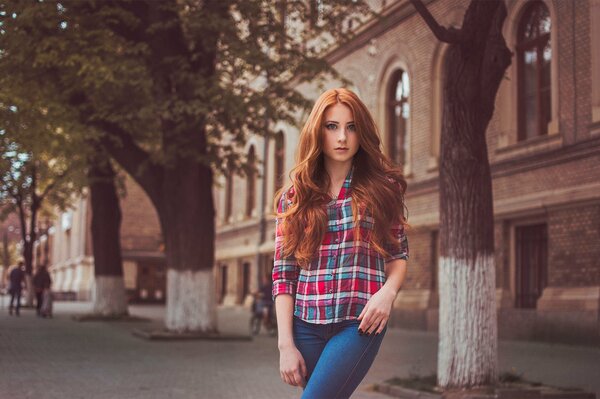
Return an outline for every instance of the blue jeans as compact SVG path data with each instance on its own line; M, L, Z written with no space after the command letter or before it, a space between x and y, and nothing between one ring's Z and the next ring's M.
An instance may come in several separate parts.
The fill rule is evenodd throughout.
M349 398L367 373L375 358L387 328L387 324L379 335L360 335L358 331L360 320L346 320L337 323L323 324L308 323L294 315L293 320L293 333L295 344L305 360L307 371L307 382L302 395L303 399L332 398Z

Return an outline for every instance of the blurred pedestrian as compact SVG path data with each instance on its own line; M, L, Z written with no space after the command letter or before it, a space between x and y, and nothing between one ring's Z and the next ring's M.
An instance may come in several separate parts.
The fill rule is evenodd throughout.
M12 315L13 313L13 307L15 308L15 312L16 316L20 316L20 309L21 305L20 303L21 297L25 276L24 262L20 261L16 267L12 269L9 275L9 293L11 297L9 307L9 314ZM16 300L16 307L13 305Z
M266 327L271 328L271 320L273 308L272 289L272 280L269 278L264 282L259 291L260 295L258 303L258 306L262 315L263 322Z
M38 316L45 316L42 313L42 307L44 300L45 290L50 291L51 283L52 283L50 275L48 272L46 267L43 265L39 266L33 278L33 283L35 291L36 297L36 308Z
M279 191L276 198L277 208L274 267L272 274L280 356L280 376L285 383L304 388L302 398L349 398L367 373L375 358L386 331L393 303L405 277L408 254L408 242L405 234L404 197L406 182L401 172L381 150L381 141L374 121L368 109L355 93L346 88L326 90L317 100L300 135L296 165L291 172L292 185Z

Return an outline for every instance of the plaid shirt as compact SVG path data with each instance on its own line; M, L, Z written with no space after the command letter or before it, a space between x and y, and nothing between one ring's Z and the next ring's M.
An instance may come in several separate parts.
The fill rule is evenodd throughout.
M397 259L408 259L408 241L402 224L393 225L392 230L400 245L385 245L391 256L385 259L371 247L370 242L362 239L353 247L353 218L351 204L351 183L354 166L352 166L344 182L337 199L333 199L326 205L328 217L328 226L323 240L318 250L319 257L313 260L308 271L299 267L293 255L285 258L282 253L283 238L280 223L280 218L276 218L276 231L274 265L272 273L273 284L272 295L274 300L277 295L286 293L295 297L294 315L308 322L323 324L337 322L358 317L371 296L377 292L386 281L384 266L387 262ZM278 213L283 213L291 203L287 198L287 192L294 192L292 187L281 195L278 206ZM373 218L365 215L360 222L361 237L365 235L363 231L373 230Z

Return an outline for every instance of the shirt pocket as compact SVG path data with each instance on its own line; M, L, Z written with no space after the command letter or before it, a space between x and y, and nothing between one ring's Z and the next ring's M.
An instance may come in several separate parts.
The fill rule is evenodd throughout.
M360 236L359 237L362 242L369 242L372 236L374 229L374 224L375 220L371 215L367 213L362 213L358 221L359 229Z

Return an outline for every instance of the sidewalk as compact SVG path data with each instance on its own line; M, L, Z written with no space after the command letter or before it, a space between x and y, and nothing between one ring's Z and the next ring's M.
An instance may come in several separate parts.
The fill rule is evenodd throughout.
M34 309L22 309L21 318L9 317L6 307L0 310L0 398L143 398L265 398L300 398L302 389L285 385L279 377L276 339L262 334L252 341L244 342L210 341L147 341L133 336L130 331L136 328L161 328L164 306L130 306L132 315L152 318L153 322L74 322L69 316L90 311L91 304L78 302L56 302L54 319L37 319ZM600 399L600 349L515 341L500 341L499 346L500 370L505 371L514 367L516 373L524 373L525 378L562 386L574 386L595 392ZM369 384L397 376L406 376L410 373L429 373L436 370L437 337L431 333L394 329L389 329L375 363L353 397L359 399L383 399L387 396L365 390ZM246 333L249 314L242 308L220 308L219 313L219 327L222 332Z

